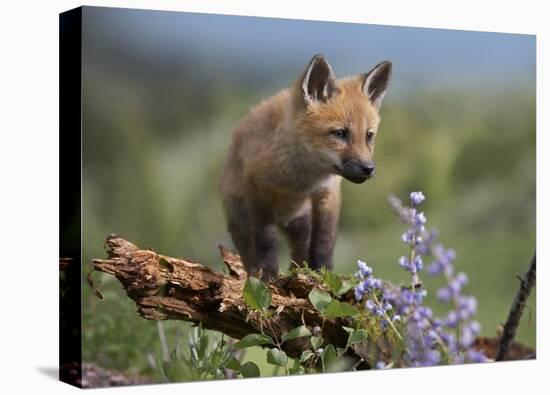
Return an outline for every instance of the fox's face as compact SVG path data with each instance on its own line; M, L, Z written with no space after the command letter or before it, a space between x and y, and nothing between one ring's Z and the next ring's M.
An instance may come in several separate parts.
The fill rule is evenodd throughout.
M391 63L384 61L365 74L340 80L336 80L332 69L324 57L317 55L310 62L297 88L296 105L296 116L294 120L294 129L298 135L298 140L311 156L308 160L317 160L320 169L330 174L338 174L355 183L362 183L375 174L374 146L380 120L379 110L387 88L391 73Z

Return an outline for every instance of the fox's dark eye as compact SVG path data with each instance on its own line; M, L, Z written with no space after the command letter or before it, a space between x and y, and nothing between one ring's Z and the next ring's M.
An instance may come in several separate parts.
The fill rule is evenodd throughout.
M368 130L366 134L366 139L367 143L371 143L373 141L374 137L374 132L373 132L369 130Z
M344 129L337 129L332 131L332 135L333 135L339 139L347 141L349 136L349 132L348 130L343 128Z

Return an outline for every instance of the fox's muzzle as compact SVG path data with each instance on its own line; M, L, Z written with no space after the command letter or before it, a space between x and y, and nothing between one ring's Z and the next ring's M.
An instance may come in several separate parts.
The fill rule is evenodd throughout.
M373 176L375 172L375 166L374 162L370 161L366 161L354 158L349 159L343 159L341 167L336 167L339 172L341 176L350 181L358 184L362 183Z

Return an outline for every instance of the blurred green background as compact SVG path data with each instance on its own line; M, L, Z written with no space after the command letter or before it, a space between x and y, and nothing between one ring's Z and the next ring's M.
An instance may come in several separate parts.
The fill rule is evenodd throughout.
M437 228L445 245L457 250L457 269L467 272L470 282L465 291L476 296L480 305L477 317L483 328L482 335L495 336L497 325L504 321L519 283L514 275L525 270L535 247L535 36L350 24L85 7L83 15L83 217L84 263L106 255L102 245L107 235L114 232L143 247L151 246L164 254L189 258L222 269L216 245L232 245L226 229L217 184L233 127L257 101L294 82L314 53L325 53L338 76L365 72L384 58L394 62L394 76L382 110L382 123L375 156L379 170L375 179L359 186L344 182L344 201L335 259L337 273L354 273L357 259L365 259L383 279L399 283L407 278L396 262L406 249L399 239L404 227L390 211L386 198L392 192L405 199L410 191L422 190L428 198L423 206L429 225ZM152 361L162 359L158 324L138 318L134 304L126 297L117 279L95 274L106 300L97 300L85 284L83 296L83 356L85 361L162 380ZM518 340L535 347L535 297L533 293L517 336ZM170 347L187 328L183 322L164 322L161 326ZM286 270L288 254L283 248L279 265ZM439 283L424 278L432 295ZM247 357L262 359L261 350ZM433 302L437 312L445 310Z

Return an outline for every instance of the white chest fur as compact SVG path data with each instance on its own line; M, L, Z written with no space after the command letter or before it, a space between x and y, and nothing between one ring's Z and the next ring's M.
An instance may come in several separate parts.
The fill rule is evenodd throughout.
M279 207L276 214L277 222L283 226L285 226L294 219L311 212L312 206L312 196L317 193L321 193L324 191L339 188L341 177L336 175L329 175L313 185L307 193L302 194L302 197L292 201L292 203Z
M339 187L341 180L341 176L337 175L329 175L325 178L321 179L318 183L314 184L314 185L311 192L314 193Z

